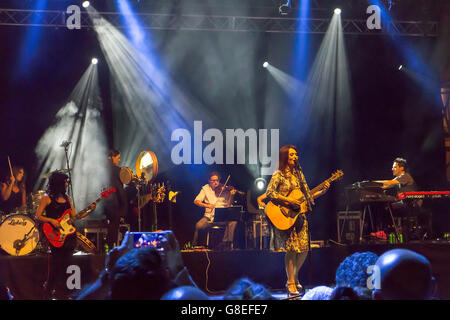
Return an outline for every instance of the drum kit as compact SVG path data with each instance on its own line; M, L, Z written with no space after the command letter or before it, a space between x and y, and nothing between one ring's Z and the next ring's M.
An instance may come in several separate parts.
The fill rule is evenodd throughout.
M20 256L29 255L38 251L45 250L45 244L42 240L39 225L35 218L35 214L39 205L41 199L46 192L42 190L38 190L38 191L31 193L28 199L28 206L19 208L6 215L1 215L0 220L0 248L9 255Z
M14 256L23 256L37 254L46 254L49 250L49 245L48 241L42 233L41 222L36 219L35 216L41 200L46 193L43 189L31 193L27 198L27 206L19 208L10 213L5 215L0 212L0 248L3 253ZM95 249L94 244L81 234L77 233L77 241L80 249L89 253L93 253ZM42 176L48 178L51 173Z

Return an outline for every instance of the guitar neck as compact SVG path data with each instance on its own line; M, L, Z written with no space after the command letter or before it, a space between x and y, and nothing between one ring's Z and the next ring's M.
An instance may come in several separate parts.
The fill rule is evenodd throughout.
M77 218L83 216L85 214L90 212L90 207L91 205L96 204L102 200L102 197L100 197L97 199L89 205L89 206L77 213Z
M326 180L311 190L311 196L312 194L315 199L316 197L317 199L318 195L314 196L315 194L323 189L325 183L328 182L330 183L334 180L331 177L330 178Z

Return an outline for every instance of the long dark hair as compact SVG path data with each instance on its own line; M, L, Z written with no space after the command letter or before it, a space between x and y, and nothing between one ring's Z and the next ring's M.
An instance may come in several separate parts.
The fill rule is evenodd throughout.
M20 191L25 191L26 181L26 176L24 168L21 166L13 166L12 169L14 177L17 179L18 174L20 170L23 170L23 176L21 181L19 183L16 179L16 183Z
M285 171L288 165L289 153L289 149L294 149L298 154L298 151L296 147L292 145L286 145L282 147L279 152L279 170L283 172Z
M50 197L50 198L54 199L60 196L61 196L67 199L66 188L65 182L70 178L64 173L58 171L54 171L51 175L49 179L49 183L47 191L47 193Z
M24 168L21 166L13 166L12 169L13 174L16 179L15 183L19 189L21 191L25 191L26 183L26 174ZM4 177L2 181L5 183L9 184L11 174L9 168L8 170ZM21 181L17 181L17 177L20 170L23 170L23 177Z

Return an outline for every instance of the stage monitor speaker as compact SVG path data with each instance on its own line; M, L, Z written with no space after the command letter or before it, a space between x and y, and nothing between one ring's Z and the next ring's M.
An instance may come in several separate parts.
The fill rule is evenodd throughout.
M340 243L355 244L359 242L361 223L362 211L339 211L337 214L337 226L338 242Z

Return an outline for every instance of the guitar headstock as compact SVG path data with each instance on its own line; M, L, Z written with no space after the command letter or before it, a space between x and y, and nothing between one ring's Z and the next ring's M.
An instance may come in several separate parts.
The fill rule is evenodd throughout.
M330 178L331 181L335 181L340 179L342 178L344 174L342 170L338 170L332 174Z
M110 188L101 192L101 198L104 199L105 199L111 196L111 194L112 194L116 192L116 188L112 187L113 188Z
M162 187L158 182L158 184L154 184L150 187L152 187L152 191L151 198L155 203L161 203L164 201L166 194L166 188L163 183Z
M157 189L156 195L155 202L160 203L162 203L164 201L166 194L166 189L164 185Z

